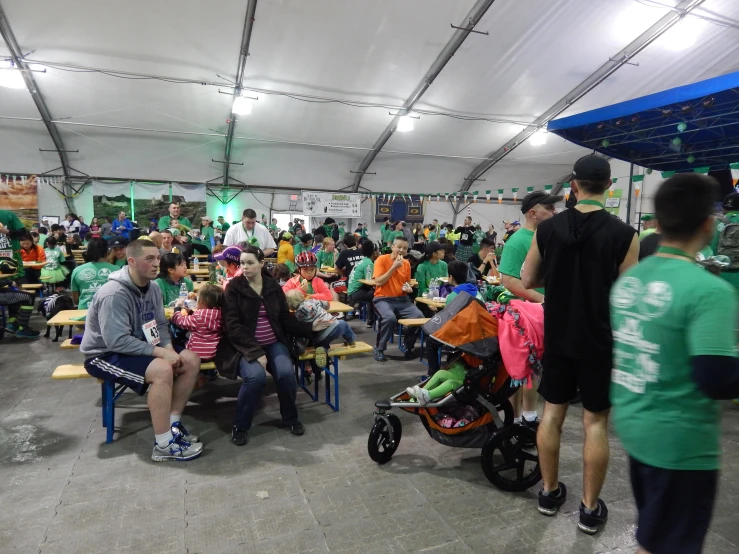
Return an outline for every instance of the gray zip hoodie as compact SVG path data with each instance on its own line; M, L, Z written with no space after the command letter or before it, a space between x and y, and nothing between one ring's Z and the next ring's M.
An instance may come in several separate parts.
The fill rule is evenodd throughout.
M86 359L109 353L113 353L136 356L152 356L154 347L146 341L142 328L145 322L156 319L160 338L159 348L171 344L167 321L164 312L161 290L151 282L145 295L131 280L128 266L124 267L110 275L108 281L97 291L89 308L85 323L85 330L80 350Z

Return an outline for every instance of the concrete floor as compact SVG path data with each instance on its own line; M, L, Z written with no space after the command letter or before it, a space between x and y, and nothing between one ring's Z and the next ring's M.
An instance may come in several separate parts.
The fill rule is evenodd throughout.
M144 400L127 392L118 404L115 442L107 446L101 424L99 387L93 380L53 381L49 378L56 364L81 362L78 351L63 351L47 338L24 343L7 337L0 342L0 522L0 552L47 553L285 553L351 552L362 553L428 552L435 553L598 553L635 551L635 513L624 454L614 437L609 475L602 495L610 508L610 522L595 538L576 530L577 509L581 492L581 409L572 407L563 437L561 475L571 494L559 516L547 519L536 511L536 489L518 494L500 492L486 480L480 468L479 450L446 448L432 441L417 418L402 413L403 438L391 463L377 467L366 454L374 401L404 389L426 370L419 362L402 362L394 345L387 350L392 359L386 364L375 363L368 354L341 365L341 410L338 414L299 391L298 402L307 435L297 438L278 428L278 405L271 379L248 446L239 448L231 444L228 437L238 384L223 380L193 395L184 420L205 442L205 455L189 463L153 464L149 459L153 438ZM705 553L738 553L739 530L736 513L739 506L739 411L726 403L723 444L725 455L718 502ZM360 340L372 342L372 336L362 323L354 321ZM267 490L269 499L260 500L256 493Z

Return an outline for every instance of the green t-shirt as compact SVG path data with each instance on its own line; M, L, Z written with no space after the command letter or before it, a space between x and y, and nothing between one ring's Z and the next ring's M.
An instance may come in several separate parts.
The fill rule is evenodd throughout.
M318 269L325 267L329 267L333 268L335 263L334 252L327 252L321 249L316 253L317 261L317 265Z
M221 230L224 235L227 232L231 225L225 222L221 224L220 223Z
M73 270L71 278L71 291L79 293L79 299L78 310L87 309L98 289L107 282L110 273L117 271L118 267L112 264L105 262L90 262L77 267Z
M418 282L418 295L421 295L429 290L430 283L431 279L443 277L448 277L448 264L442 260L433 265L428 259L417 266L415 277Z
M430 231L428 237L428 242L432 242L437 240L437 233L433 231Z
M509 237L504 247L501 257L499 268L499 272L517 279L521 279L521 275L524 263L532 242L534 232L526 228L522 228ZM545 295L545 288L537 288L536 291Z
M639 233L639 240L640 240L645 237L656 232L656 228L651 228L643 230Z
M474 244L479 245L485 236L485 233L481 230L476 230L473 235L473 238Z
M359 283L359 279L366 279L367 267L370 268L372 275L374 272L374 264L371 258L364 257L360 262L356 264L349 277L347 288L347 294L351 295L360 289L363 283Z
M167 229L172 228L171 223L171 217L168 215L161 217L158 221L158 227L160 231ZM179 226L184 226L188 228L188 230L192 228L192 224L189 219L181 216L177 220Z
M342 240L344 239L346 232L344 227L340 226L339 225L338 231L339 235L339 239Z
M172 302L178 299L180 293L182 281L176 284L166 279L159 278L154 281L161 290L163 299L164 306L168 306ZM186 276L183 280L189 293L193 292L194 288L192 280Z
M0 234L0 257L4 257L13 259L17 262L19 270L15 275L21 278L24 274L22 257L20 252L21 248L20 244L20 240L16 238L12 239L6 234ZM6 210L0 210L0 221L9 231L16 231L24 229L24 225L14 212Z
M392 243L396 238L405 236L403 235L405 234L401 231L389 231L387 234L387 239L386 243L388 244L392 244Z
M278 229L278 225L273 223L269 225L269 228L273 233L277 233Z
M295 258L296 256L302 252L311 250L308 246L308 248L304 247L302 243L299 242L293 246L293 250Z
M113 261L113 265L115 265L117 269L119 269L127 265L127 258L123 257L125 258L120 259L116 259Z
M614 346L614 359L611 388L614 426L626 451L638 461L659 468L675 470L714 470L719 468L720 444L720 404L700 392L692 376L691 358L695 356L735 356L736 300L732 288L701 267L687 260L650 256L624 273L614 285L610 299Z
M380 229L381 234L381 238L383 245L387 244L389 240L389 236L391 232L393 232L388 225L383 224Z
M720 277L734 287L738 299L739 297L739 271L722 271ZM718 246L721 230L723 230L725 226L725 222L717 218L716 221L716 225L713 239L709 245L715 255L719 254L718 251ZM732 223L739 223L739 212L728 212L724 217L724 219Z

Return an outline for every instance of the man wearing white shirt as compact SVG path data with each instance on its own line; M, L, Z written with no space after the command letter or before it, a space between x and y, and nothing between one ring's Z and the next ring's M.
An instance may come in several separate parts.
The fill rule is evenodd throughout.
M78 233L80 228L80 224L75 215L71 213L66 215L66 219L60 223L65 230L65 234Z
M224 246L230 246L237 245L242 242L247 242L259 247L264 252L265 258L274 253L276 246L273 238L266 227L256 221L256 212L250 208L243 211L241 223L231 226L227 232L224 241Z

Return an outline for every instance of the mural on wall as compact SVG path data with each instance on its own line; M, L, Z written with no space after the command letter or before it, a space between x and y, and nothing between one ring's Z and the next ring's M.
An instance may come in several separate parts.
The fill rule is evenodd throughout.
M170 194L170 184L156 184L134 183L132 188L130 183L107 183L93 182L93 191L94 213L95 217L106 217L111 221L117 217L120 211L124 211L129 218L138 223L140 228L149 228L151 219L156 219L169 214ZM182 185L172 183L172 201L180 203L181 211L180 216L190 220L194 227L200 227L200 217L206 214L205 185ZM133 214L131 213L132 199L133 197Z
M7 210L14 212L24 224L27 229L30 229L33 224L39 221L38 216L37 179L35 175L27 176L19 176L2 174L0 177L0 209Z

